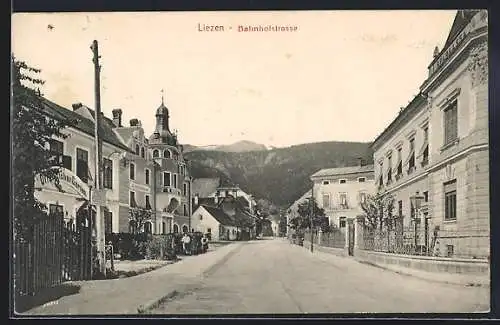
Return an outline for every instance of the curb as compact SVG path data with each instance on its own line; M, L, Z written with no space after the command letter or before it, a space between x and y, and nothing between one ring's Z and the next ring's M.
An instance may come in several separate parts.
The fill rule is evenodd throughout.
M186 284L188 285L179 286L182 288L177 288L170 291L166 294L158 298L152 300L146 303L139 306L136 311L139 314L145 314L154 309L157 308L166 301L179 296L184 295L190 291L193 291L199 288L199 284ZM238 243L233 246L234 247L230 250L219 259L215 261L215 263L211 265L205 270L201 274L203 278L213 273L216 269L222 265L241 249L243 245L242 243ZM230 246L234 244L229 244L226 246Z
M457 282L455 281L451 281L431 279L406 272L392 269L388 267L368 261L361 260L359 259L355 259L358 263L368 265L374 267L380 268L394 273L406 276L408 276L435 283L442 283L459 286L466 287L483 287L487 288L491 286L488 284L484 284L471 282L466 284Z

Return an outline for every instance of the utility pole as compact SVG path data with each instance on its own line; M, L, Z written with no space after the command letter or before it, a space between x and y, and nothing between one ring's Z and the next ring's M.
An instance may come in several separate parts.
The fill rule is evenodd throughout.
M311 249L310 247L311 253L313 253L313 248L314 230L313 223L314 217L313 219L314 209L314 181L313 184L311 192L311 206L310 221L311 239Z
M99 63L98 43L95 39L90 47L93 53L93 59L95 74L95 114L94 118L95 122L95 186L94 184L95 192L94 197L96 197L96 228L97 250L97 255L99 266L99 270L102 275L106 275L105 239L105 238L102 214L102 197L103 199L102 190L102 170L101 166L102 160L102 141L100 131L101 112L100 93L100 71L101 67Z

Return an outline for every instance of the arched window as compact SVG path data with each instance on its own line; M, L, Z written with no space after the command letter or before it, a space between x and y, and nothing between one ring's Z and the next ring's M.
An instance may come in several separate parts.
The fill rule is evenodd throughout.
M171 158L171 154L169 150L164 150L163 154L164 158Z
M174 232L174 233L178 233L179 232L179 228L177 224L174 224L173 228Z
M153 158L158 158L159 156L159 150L155 149L154 151L153 149Z
M141 149L141 157L144 158L145 158L145 149L143 146Z
M140 148L138 144L136 144L135 149L136 156L137 155L141 154L140 153Z
M183 231L183 233L187 233L188 231L189 230L187 225L183 225L182 229Z

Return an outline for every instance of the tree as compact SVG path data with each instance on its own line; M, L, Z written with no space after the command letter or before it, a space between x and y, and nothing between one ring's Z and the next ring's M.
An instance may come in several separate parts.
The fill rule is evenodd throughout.
M361 207L365 214L367 222L367 226L371 229L378 229L382 230L383 226L386 226L389 230L394 224L395 217L393 213L394 209L394 197L390 194L384 194L378 193L374 195L366 195L365 201L361 203Z
M58 177L62 163L57 156L51 153L49 146L50 140L54 137L65 139L69 136L61 132L71 122L66 120L56 120L49 117L44 108L39 87L45 82L37 77L41 70L30 67L23 61L18 61L12 54L11 61L12 81L11 79L12 95L11 119L12 123L11 139L12 165L12 185L14 232L15 240L26 240L30 238L32 233L32 226L42 219L47 217L46 206L35 198L35 177L42 176L61 190Z
M143 208L144 207L131 207L129 210L129 222L131 226L131 232L135 234L139 233L143 228L144 224L149 220L151 219L152 214L151 210Z
M318 207L316 200L309 198L298 205L298 216L290 220L290 228L300 232L307 229L311 229L320 227L325 230L328 225L328 218L325 217L324 209Z

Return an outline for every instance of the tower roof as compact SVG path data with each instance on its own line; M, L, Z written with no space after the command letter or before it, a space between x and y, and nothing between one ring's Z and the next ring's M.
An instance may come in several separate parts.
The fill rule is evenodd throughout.
M161 104L157 109L156 111L156 115L168 115L169 112L167 107L164 105L163 100Z

